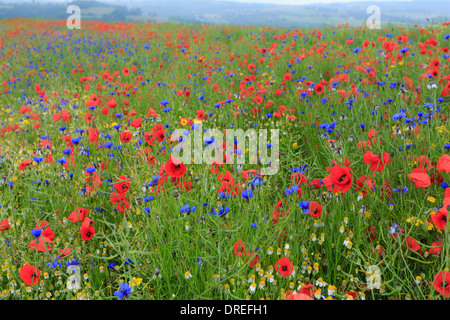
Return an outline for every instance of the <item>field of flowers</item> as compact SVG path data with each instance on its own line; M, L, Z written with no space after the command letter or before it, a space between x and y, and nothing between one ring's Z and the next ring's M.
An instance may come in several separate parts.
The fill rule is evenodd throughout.
M322 29L281 29L270 27L84 22L79 30L68 30L65 21L14 19L0 21L0 201L1 299L134 299L138 300L267 299L441 299L450 298L450 237L447 219L450 202L450 140L449 133L450 85L450 22L432 26L388 27L373 30L344 24ZM219 144L207 136L211 129L279 130L277 174L264 175L262 163L230 163L230 157L246 157L251 146L232 139ZM209 163L184 163L172 155L174 146L184 138L173 133L181 128L186 136L203 132L203 144L224 153Z

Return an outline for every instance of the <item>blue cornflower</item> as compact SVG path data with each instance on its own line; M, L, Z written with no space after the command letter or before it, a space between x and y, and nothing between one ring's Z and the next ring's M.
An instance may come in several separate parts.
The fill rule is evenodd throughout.
M290 188L286 188L285 193L285 195L290 195L295 191Z
M81 262L75 259L70 260L72 261L66 261L66 266L70 267L71 266L77 265L77 267L80 263Z
M186 204L186 205L180 207L180 211L183 213L189 214L191 212L195 212L196 210L196 206L192 206L194 207L190 208L189 204Z
M72 149L70 148L66 148L68 149L63 150L63 154L67 155L71 153L72 151Z
M244 190L243 192L242 190L241 196L246 199L250 199L253 195L253 192L250 190Z
M125 298L129 296L131 292L131 287L126 283L121 283L120 288L119 290L114 293L114 295L118 297L118 299L121 299L125 297Z
M408 191L408 187L404 186L406 187L399 188L397 189L393 189L394 192L400 192L404 194Z
M301 201L299 205L299 208L301 208L303 213L303 214L307 214L309 211L309 207L310 203L307 201Z
M90 174L96 171L95 167L87 167L85 171L86 171L86 173Z
M389 232L392 234L401 234L401 229L398 223L394 223L390 228Z
M224 207L220 207L219 214L219 216L223 216L227 214L230 210L228 206L227 205L224 209Z
M77 138L73 138L72 137L71 142L76 145L80 142L81 138L79 137L75 137Z
M258 177L253 178L250 182L252 186L259 185L263 185L264 183L261 177L257 176Z
M219 198L229 199L231 196L227 191L223 191L225 192L220 192L218 196L219 196Z
M33 228L31 231L31 235L32 235L37 238L41 235L42 231L41 229L37 229Z
M62 267L61 263L59 263L56 259L55 261L47 264L47 267L54 268L58 267Z
M205 138L205 141L206 145L212 144L215 140L215 137L212 136L210 137Z

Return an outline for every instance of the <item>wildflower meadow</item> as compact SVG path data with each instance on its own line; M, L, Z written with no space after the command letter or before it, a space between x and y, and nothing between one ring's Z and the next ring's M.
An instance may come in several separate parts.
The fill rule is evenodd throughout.
M450 22L429 25L353 27L345 23L325 28L289 28L161 23L82 21L80 28L69 29L65 21L17 18L0 20L0 298L6 300L350 300L439 300L450 298L450 238L448 220L450 201L450 140L449 133L450 87Z

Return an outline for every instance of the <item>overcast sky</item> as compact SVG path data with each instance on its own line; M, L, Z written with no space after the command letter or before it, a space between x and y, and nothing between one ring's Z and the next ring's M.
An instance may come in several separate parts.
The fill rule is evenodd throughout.
M257 3L266 3L275 4L298 5L306 4L323 3L335 3L356 2L372 2L372 3L380 1L387 1L391 2L398 1L411 1L409 0L216 0L219 1L232 1L236 2Z
M210 0L213 1L227 1L249 3L262 3L275 4L298 5L306 4L323 3L334 3L357 2L371 2L373 3L381 1L395 2L402 1L412 1L410 0ZM57 2L61 3L70 2L70 0L35 0L35 2ZM0 2L14 3L15 2L30 2L33 0L0 0ZM98 0L104 2L120 3L120 2L124 3L127 1L119 0ZM131 0L131 2L145 2L145 0ZM163 2L166 0L160 0ZM449 1L447 0L441 0L444 1Z

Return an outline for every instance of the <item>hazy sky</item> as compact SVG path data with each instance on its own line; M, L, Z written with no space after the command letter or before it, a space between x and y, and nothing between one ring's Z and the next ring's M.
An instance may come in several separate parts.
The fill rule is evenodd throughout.
M219 1L232 1L236 2L255 3L267 3L274 4L297 5L308 4L321 3L334 3L357 2L368 2L387 1L391 2L398 1L411 1L409 0L216 0Z
M219 1L227 1L249 3L263 3L274 4L297 5L307 4L322 3L334 3L357 2L373 2L373 3L381 1L397 2L400 1L412 1L410 0L211 0L212 2ZM35 0L35 2L69 2L72 0ZM0 0L0 2L6 2L10 3L19 2L30 2L33 0ZM121 3L127 2L122 0L98 0L102 2ZM145 0L131 0L131 2L145 2ZM163 2L166 0L159 0Z

